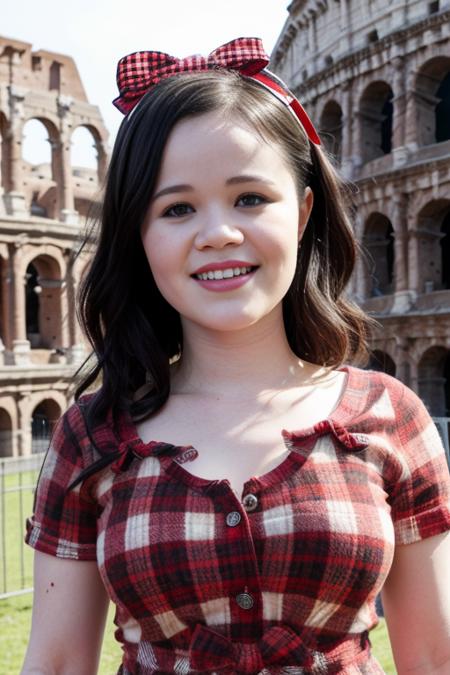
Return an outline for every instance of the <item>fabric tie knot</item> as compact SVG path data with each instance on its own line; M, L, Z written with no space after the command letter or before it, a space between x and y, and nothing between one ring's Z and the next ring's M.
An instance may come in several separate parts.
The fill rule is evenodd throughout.
M314 653L304 645L303 641L293 630L286 626L273 626L266 631L257 643L237 643L201 624L197 624L193 633L189 649L190 662L193 668L203 673L231 668L242 674L249 675L257 673L267 666L274 665L286 666L300 664L307 670L312 667L314 660Z

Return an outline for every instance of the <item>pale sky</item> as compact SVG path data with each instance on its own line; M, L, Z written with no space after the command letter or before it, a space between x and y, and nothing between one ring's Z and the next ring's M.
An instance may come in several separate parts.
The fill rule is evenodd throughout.
M288 16L287 8L289 0L162 0L76 0L72 2L57 0L4 0L0 14L0 35L32 43L34 50L42 49L67 54L74 58L90 102L99 106L106 126L111 133L110 145L123 116L110 103L117 94L115 79L117 60L126 54L141 50L159 50L180 57L195 53L207 54L218 46L236 37L249 36L261 37L266 50L270 54Z

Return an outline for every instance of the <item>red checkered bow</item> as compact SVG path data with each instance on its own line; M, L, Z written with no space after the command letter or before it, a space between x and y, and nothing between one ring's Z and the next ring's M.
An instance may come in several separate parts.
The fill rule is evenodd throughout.
M320 140L316 131L306 112L297 100L289 91L282 81L264 69L270 61L259 38L245 38L241 37L231 41L214 50L206 57L199 55L192 55L182 59L157 51L142 51L133 53L120 59L117 69L117 82L120 95L112 103L124 114L130 113L137 104L153 85L170 76L186 72L205 71L220 68L235 70L244 75L252 77L286 104L300 122L312 142L320 146Z

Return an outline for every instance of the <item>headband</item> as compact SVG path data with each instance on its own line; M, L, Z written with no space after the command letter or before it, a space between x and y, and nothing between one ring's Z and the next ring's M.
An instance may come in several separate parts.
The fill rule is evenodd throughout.
M206 57L199 55L194 55L181 59L162 52L154 51L143 51L132 53L120 59L117 69L117 82L120 95L112 103L125 115L129 114L149 90L160 81L174 75L186 72L197 72L223 68L229 70L235 70L243 75L250 77L267 89L286 105L302 126L311 142L320 146L320 139L307 113L282 80L266 69L269 59L259 38L244 38L240 37L217 48Z

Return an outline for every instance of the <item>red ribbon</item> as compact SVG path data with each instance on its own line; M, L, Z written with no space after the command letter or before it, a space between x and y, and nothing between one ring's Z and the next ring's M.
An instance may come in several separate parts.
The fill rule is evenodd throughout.
M305 110L284 84L283 82L264 69L269 64L269 59L259 38L248 38L240 37L217 48L206 57L199 55L192 55L181 59L165 53L156 51L143 51L132 53L120 59L117 69L117 82L120 95L112 103L124 114L129 114L150 88L165 78L181 73L212 70L216 68L235 70L246 76L252 77L285 103L300 122L311 141L320 146L320 139Z
M205 57L201 55L192 55L182 59L157 51L144 51L133 53L120 59L117 70L117 82L120 94L112 103L124 114L130 112L148 90L160 81L175 74L186 72L205 71L217 68L233 69L245 75L249 76L259 72L269 63L269 59L259 38L238 38L221 46Z

